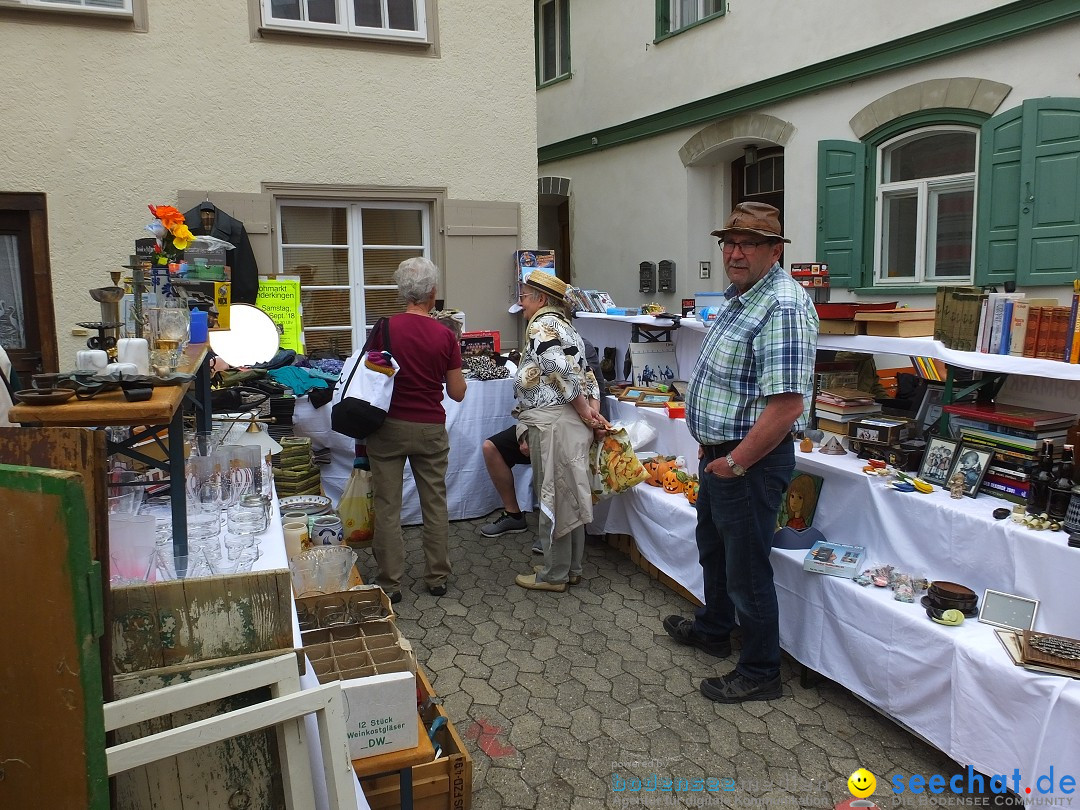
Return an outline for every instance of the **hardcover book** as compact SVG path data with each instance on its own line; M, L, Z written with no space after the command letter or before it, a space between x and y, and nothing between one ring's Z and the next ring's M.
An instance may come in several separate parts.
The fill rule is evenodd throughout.
M1010 405L1003 403L979 404L970 402L945 405L944 410L949 413L994 424L999 424L1028 429L1061 425L1071 425L1077 423L1077 414L1052 411L1028 407Z

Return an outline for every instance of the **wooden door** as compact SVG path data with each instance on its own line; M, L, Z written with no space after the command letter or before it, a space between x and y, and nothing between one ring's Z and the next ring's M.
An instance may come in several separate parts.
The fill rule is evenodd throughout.
M106 772L101 663L97 645L104 628L99 566L91 559L88 535L88 518L81 476L71 472L0 464L0 569L6 573L4 588L0 588L0 642L5 664L0 670L0 808L108 808L109 794Z
M29 375L41 371L59 371L54 318L45 198L43 194L0 193L0 343L6 350L23 383L29 388Z

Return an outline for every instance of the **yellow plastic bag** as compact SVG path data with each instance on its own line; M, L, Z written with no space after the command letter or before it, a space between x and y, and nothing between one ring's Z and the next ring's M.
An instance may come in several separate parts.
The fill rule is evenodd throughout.
M594 503L629 489L650 477L637 457L624 428L617 428L602 439L594 442L589 452L592 496Z
M374 531L374 519L373 496L370 470L354 467L345 487L339 503L338 513L342 522L344 541L353 547L366 547L372 542Z

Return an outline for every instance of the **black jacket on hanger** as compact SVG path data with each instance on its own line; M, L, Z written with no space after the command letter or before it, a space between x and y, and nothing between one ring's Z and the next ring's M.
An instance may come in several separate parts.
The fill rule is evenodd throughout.
M236 249L227 251L226 262L231 269L231 303L255 304L259 283L258 268L244 224L207 200L184 214L186 222L193 235L207 235L224 240L234 245ZM211 210L216 213L212 229L208 232L202 226L201 212Z

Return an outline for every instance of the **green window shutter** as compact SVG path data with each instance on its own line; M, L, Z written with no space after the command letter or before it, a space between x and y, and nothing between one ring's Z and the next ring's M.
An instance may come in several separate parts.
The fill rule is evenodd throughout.
M866 185L866 146L858 142L827 140L818 143L818 224L815 260L829 263L830 284L835 287L850 287L863 285L864 220Z
M986 121L980 139L979 204L976 222L976 285L999 284L1015 279L1019 286L1071 284L1080 265L1080 99L1045 98L1027 100L1020 106Z
M1017 280L1019 284L1042 285L1070 284L1077 275L1080 258L1080 98L1044 98L1025 101L1023 108L1023 140L1021 165L1020 232Z
M1017 278L1018 246L1020 235L1020 185L1023 132L1022 109L1018 107L987 120L981 129L978 177L978 208L976 218L976 256L975 285L1003 284Z

